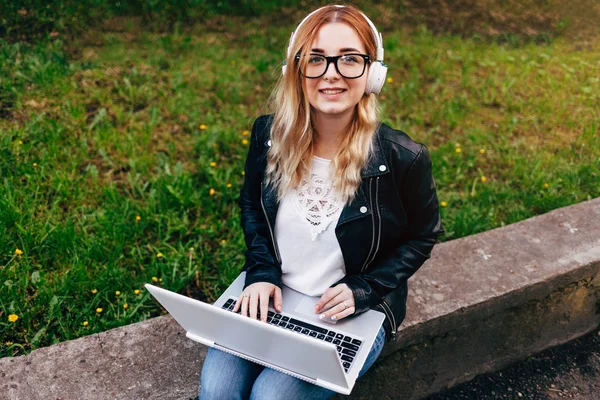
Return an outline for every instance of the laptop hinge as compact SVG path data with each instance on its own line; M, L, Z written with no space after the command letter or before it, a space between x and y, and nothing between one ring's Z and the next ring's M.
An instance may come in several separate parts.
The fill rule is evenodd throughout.
M240 357L247 360L264 366L278 371L297 378L308 382L316 385L317 379L295 372L294 372L282 367L272 364L264 362L253 357L240 352L218 344L215 341L213 347L226 352L233 355Z
M211 341L195 335L189 332L186 332L186 335L188 338L203 344L207 346L212 347L214 346L214 341Z

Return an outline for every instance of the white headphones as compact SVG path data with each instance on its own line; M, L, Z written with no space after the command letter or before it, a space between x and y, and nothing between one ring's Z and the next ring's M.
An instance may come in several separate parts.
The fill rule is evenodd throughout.
M378 32L375 26L369 18L365 14L361 12L362 15L370 26L377 45L376 56L377 60L373 61L370 64L365 91L365 95L370 93L379 94L386 80L387 66L383 61L384 53L382 38L381 33ZM303 19L298 26L295 31L292 32L287 51L287 58L289 58L291 54L294 42L295 32L297 32L307 19L320 10L326 7L322 7L312 12ZM285 76L286 69L285 60L282 68L282 72ZM343 8L346 6L339 5L335 5L335 7Z

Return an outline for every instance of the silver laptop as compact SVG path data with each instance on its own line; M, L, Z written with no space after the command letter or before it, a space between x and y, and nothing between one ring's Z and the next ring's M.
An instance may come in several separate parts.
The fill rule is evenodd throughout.
M282 290L283 310L278 314L270 304L267 323L231 312L236 300L242 292L246 273L242 272L213 305L207 304L149 284L144 285L186 331L188 338L204 344L343 394L350 393L384 319L384 314L371 310L354 317L343 319L334 323L323 322L313 310L319 298L307 296L284 286Z

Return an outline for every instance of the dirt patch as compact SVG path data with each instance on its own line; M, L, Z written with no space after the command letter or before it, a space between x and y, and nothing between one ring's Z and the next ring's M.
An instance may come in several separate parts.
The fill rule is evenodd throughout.
M552 348L496 373L482 375L467 383L460 385L427 398L427 400L452 400L463 399L482 400L515 399L542 400L565 398L584 400L597 400L600 389L600 333L597 329L590 333L569 343Z

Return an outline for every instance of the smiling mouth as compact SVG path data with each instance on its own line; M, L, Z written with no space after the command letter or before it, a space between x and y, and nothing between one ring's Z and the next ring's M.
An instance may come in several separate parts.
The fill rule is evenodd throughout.
M327 95L333 95L337 94L342 93L346 90L344 89L337 89L333 90L329 89L324 89L326 90L319 90L319 92L320 92Z

